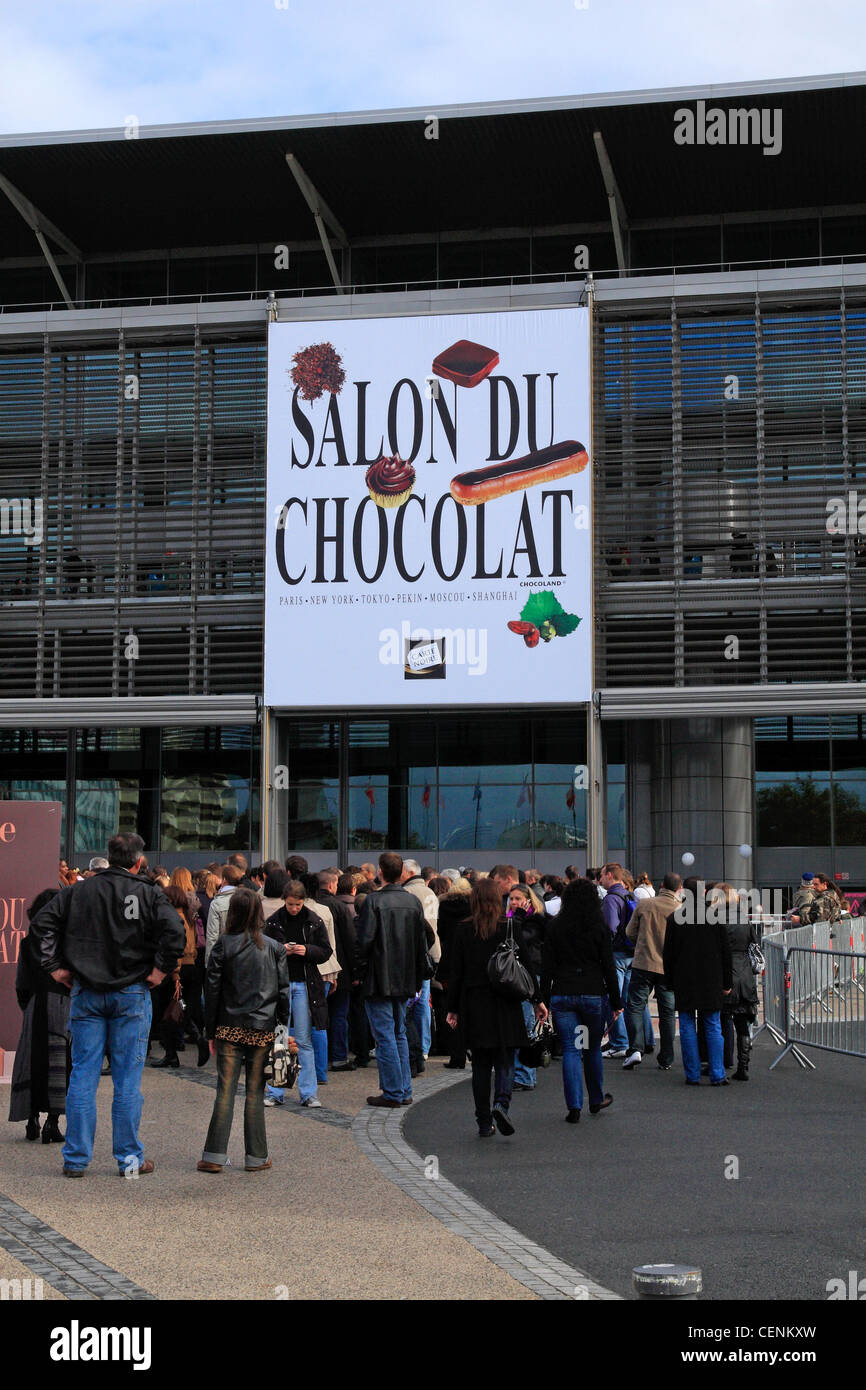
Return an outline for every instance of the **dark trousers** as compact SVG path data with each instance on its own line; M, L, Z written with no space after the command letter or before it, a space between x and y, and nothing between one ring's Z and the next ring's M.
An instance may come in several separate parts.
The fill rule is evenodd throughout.
M630 1051L642 1051L645 1039L644 1026L644 1013L650 995L654 988L658 1006L660 1034L659 1064L668 1065L674 1061L674 1044L676 1027L674 994L667 986L663 975L633 967L629 984L627 1004L625 1012Z
M437 988L437 983L434 979L431 983L431 1006L433 1017L434 1031L434 1040L431 1049L431 1055L450 1055L452 1048L452 1031L447 1025L446 1021L447 1011L447 991L442 988Z
M508 1110L512 1096L514 1076L515 1052L513 1048L504 1050L472 1047L472 1084L476 1118L480 1128L491 1124L491 1074L493 1081L493 1103L499 1105Z
M178 1047L183 1041L184 1027L189 1035L196 1041L204 1029L204 1020L200 985L196 965L184 965L180 969L181 996L185 1006L184 1026L168 1022L164 1017L160 1019L159 1040L167 1053L171 1055L176 1053ZM166 985L170 985L162 1002L163 1010L174 996L174 978L169 976L160 988L161 992Z
M353 989L350 996L348 1021L349 1041L349 1048L357 1060L365 1062L370 1060L371 1035L365 1007L364 1000L358 989Z
M342 1064L348 1061L348 1015L350 1004L350 994L348 990L332 990L328 996L329 1025L328 1036L330 1060L332 1064Z
M218 1039L216 1045L216 1061L218 1085L213 1111L202 1156L205 1161L222 1165L227 1162L227 1147L232 1125L235 1099L241 1068L245 1067L244 1132L245 1166L261 1166L268 1158L264 1111L264 1069L270 1050L268 1046L255 1047L247 1044L238 1044Z

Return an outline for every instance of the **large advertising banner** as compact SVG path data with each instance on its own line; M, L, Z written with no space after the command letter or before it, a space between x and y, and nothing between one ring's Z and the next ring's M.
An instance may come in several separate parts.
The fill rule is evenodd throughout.
M275 324L269 328L267 477L268 485L265 652L265 703L286 708L505 705L513 706L584 702L591 698L590 364L589 311L578 308Z
M22 1015L17 1002L15 983L20 945L28 930L27 907L42 889L58 886L62 806L55 802L0 801L0 1074L8 1082L21 1027Z

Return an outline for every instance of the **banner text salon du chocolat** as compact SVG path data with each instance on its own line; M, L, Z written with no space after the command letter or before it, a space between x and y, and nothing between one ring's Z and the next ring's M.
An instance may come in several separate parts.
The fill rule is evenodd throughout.
M588 310L576 309L272 324L268 335L268 521L264 701L273 707L318 708L486 704L531 706L587 701L591 695L590 408Z

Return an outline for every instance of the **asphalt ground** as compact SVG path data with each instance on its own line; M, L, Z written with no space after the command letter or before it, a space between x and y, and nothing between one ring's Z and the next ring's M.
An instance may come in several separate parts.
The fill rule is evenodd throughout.
M827 1282L854 1270L866 1276L866 1118L866 1061L808 1049L817 1071L804 1071L790 1054L771 1072L767 1070L779 1050L766 1032L754 1044L750 1082L715 1088L705 1079L700 1088L686 1086L678 1054L673 1070L663 1073L650 1056L633 1072L624 1073L620 1062L605 1064L605 1089L614 1095L614 1105L593 1117L585 1106L578 1126L566 1125L560 1062L539 1071L536 1091L514 1094L511 1113L517 1131L513 1137L478 1140L469 1079L410 1110L403 1130L408 1143L421 1155L437 1155L442 1174L519 1231L623 1297L632 1299L631 1272L636 1265L667 1262L696 1264L703 1270L704 1300L827 1300Z

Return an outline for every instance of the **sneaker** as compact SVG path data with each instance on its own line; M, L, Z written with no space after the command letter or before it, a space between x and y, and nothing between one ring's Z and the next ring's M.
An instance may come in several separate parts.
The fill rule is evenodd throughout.
M609 1048L602 1051L601 1056L608 1059L616 1059L625 1058L628 1054L626 1049L621 1049Z
M660 1061L657 1061L657 1066L660 1070L665 1071L671 1070L673 1064Z
M306 1108L323 1108L321 1102L315 1097L309 1097L299 1103Z
M479 1138L485 1138L494 1136L496 1131L492 1123L491 1125L479 1126Z
M642 1062L642 1054L640 1050L634 1050L627 1058L623 1064L623 1070L630 1070Z
M63 1171L63 1176L69 1178L79 1178L84 1176L86 1169L84 1168L74 1168L64 1166Z
M492 1113L493 1120L500 1133L505 1136L513 1135L515 1131L513 1123L511 1122L507 1111L500 1105L494 1105Z
M277 1099L270 1097L266 1097L264 1101L264 1106L268 1108L280 1106L284 1105L284 1098Z
M534 1090L535 1086L526 1084L519 1082L515 1082L513 1085L513 1091L519 1091L526 1092Z

